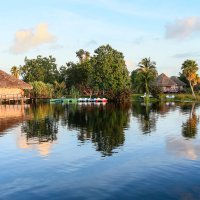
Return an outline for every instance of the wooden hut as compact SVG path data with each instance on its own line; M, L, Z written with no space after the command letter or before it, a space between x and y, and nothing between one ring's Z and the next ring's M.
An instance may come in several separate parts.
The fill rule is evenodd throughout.
M177 87L177 89L179 92L184 91L184 87L186 87L186 84L179 79L177 78L179 77L174 76L173 75L170 79L174 81L176 83Z
M157 77L156 80L156 84L157 86L162 88L163 92L167 93L178 92L177 89L177 84L163 73Z
M24 96L24 90L31 90L32 88L32 86L25 82L14 77L15 76L10 75L5 72L1 70L0 71L0 101L5 100L19 100L23 98Z

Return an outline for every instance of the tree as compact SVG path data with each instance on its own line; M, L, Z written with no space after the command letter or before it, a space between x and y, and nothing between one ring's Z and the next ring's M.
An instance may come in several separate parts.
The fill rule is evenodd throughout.
M151 82L155 79L157 75L156 64L155 62L150 60L150 58L145 58L140 61L142 62L139 62L138 77L141 82L145 84L146 98L147 102L149 99L149 86Z
M130 79L128 70L127 70L123 54L120 52L112 48L112 47L108 45L104 46L105 45L98 47L95 51L94 50L95 54L91 59L91 64L93 68L94 84L100 91L100 92L108 98L114 100L124 100L130 93Z
M33 87L33 89L31 91L31 96L36 98L40 97L38 98L51 98L53 94L53 85L49 84L50 83L45 84L44 82L40 81L35 81L30 83Z
M52 84L58 79L58 75L57 64L55 63L56 59L51 56L47 57L43 57L40 55L35 59L28 59L26 56L25 60L25 64L22 66L20 66L20 69L23 80L27 82L41 81L45 83L49 83Z
M142 83L138 75L138 70L140 69L135 69L137 70L133 70L131 73L131 78L132 88L133 92L138 93L144 93L145 91L145 86L143 82Z
M13 66L10 71L13 77L14 76L15 78L19 78L20 70L18 67L14 66Z
M182 74L185 76L189 83L191 90L193 96L196 97L194 91L194 86L199 82L199 78L197 74L198 68L198 63L197 65L196 61L192 60L188 60L184 61L181 68L182 70Z
M77 57L79 58L79 62L82 63L89 60L90 58L90 53L89 52L82 49L80 49L80 50L76 52Z
M74 87L78 90L83 94L92 96L94 90L93 83L93 72L92 74L93 69L89 60L81 63L77 63L69 62L66 67L62 66L60 70L60 77L61 75L60 81L65 81L65 82L68 87L69 91L70 91L73 86L74 89Z
M66 86L64 81L60 83L56 81L54 83L54 95L52 96L56 96L54 97L58 98L62 97L65 93Z

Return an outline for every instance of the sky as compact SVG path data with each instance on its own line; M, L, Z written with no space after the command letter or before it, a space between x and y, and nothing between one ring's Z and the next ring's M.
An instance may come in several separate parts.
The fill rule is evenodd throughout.
M9 72L12 66L16 66L23 65L25 56L30 59L35 58L39 55L46 56L50 55L54 56L59 67L70 61L78 61L75 52L81 49L87 50L92 54L99 46L109 44L115 49L123 53L126 61L127 67L130 72L138 67L138 64L142 58L149 57L156 62L157 69L159 73L165 73L170 76L179 74L183 62L187 59L195 59L200 66L200 0L96 0L7 0L1 2L0 11L0 23L1 27L0 36L0 69Z

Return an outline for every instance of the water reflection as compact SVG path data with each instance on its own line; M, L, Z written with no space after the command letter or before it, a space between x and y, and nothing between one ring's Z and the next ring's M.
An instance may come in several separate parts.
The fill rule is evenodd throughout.
M18 125L18 124L22 122L29 117L26 113L26 112L29 108L29 105L0 105L0 135L5 134L7 130Z
M38 106L32 105L30 108L27 112L30 117L25 121L22 123L21 130L21 134L19 138L18 139L18 144L20 148L24 148L27 149L31 148L33 149L37 149L41 155L48 155L52 146L53 142L57 140L58 126L59 119L60 115L63 110L61 105L56 107L56 110L53 105L42 104L36 105Z
M68 127L74 129L78 130L78 140L83 142L87 140L91 140L96 146L96 150L102 152L103 155L112 155L114 149L122 145L123 145L125 138L124 133L124 129L128 126L129 120L129 116L130 104L126 104L116 105L114 104L97 106L93 104L89 106L85 105L79 106L72 110L71 106L68 107Z
M154 109L155 109L154 104L149 104L144 103L140 104L133 104L132 108L132 112L133 116L137 117L138 122L140 126L142 133L146 134L156 130L156 125L157 117L156 113Z
M187 138L195 138L195 137L197 133L197 125L199 122L199 120L195 112L195 104L194 102L190 108L190 113L189 117L186 122L183 123L182 128L182 135Z
M200 147L198 143L197 145L194 141L190 140L185 140L184 138L178 137L168 137L166 140L166 147L168 152L179 157L183 157L192 160L197 160L200 156Z
M125 131L129 126L131 113L137 123L142 134L149 134L157 130L157 123L160 117L166 117L168 113L177 109L182 113L188 115L188 119L182 123L181 132L182 136L186 138L194 138L198 132L197 127L199 120L195 110L198 105L192 104L186 104L182 103L177 106L173 103L164 103L142 104L135 103L133 104L120 104L122 105L108 104L105 105L101 104L84 104L80 105L76 104L69 104L63 105L59 104L55 105L44 104L27 106L21 105L0 106L0 134L5 134L7 130L21 123L21 131L18 137L18 146L21 148L36 148L43 155L48 155L52 145L57 139L57 135L59 131L59 126L65 127L66 133L71 130L77 130L77 139L84 145L86 141L90 141L93 143L96 150L101 152L103 156L107 156L111 155L115 152L117 152L119 147L124 145L125 139Z

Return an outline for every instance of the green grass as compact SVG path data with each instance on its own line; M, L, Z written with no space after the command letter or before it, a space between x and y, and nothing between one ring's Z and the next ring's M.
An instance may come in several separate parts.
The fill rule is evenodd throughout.
M200 95L196 94L196 98L193 97L192 94L185 93L183 94L170 94L175 96L175 98L171 99L166 98L167 94L162 94L160 98L161 99L151 98L148 100L151 102L164 101L165 103L165 101L169 102L174 101L200 101ZM143 96L143 94L132 94L132 101L143 101L145 100L140 97Z

